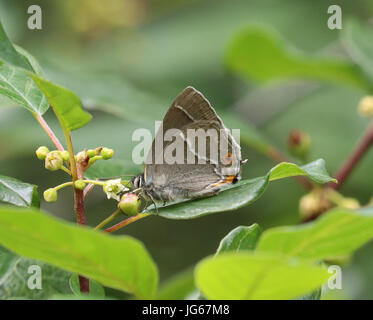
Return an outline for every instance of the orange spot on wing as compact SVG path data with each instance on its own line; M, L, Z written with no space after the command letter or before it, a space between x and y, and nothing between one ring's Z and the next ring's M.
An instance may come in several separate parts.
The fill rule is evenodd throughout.
M217 183L213 184L212 187L215 187L227 184L228 183L233 183L235 179L235 175L229 175L231 176L227 176L224 181Z

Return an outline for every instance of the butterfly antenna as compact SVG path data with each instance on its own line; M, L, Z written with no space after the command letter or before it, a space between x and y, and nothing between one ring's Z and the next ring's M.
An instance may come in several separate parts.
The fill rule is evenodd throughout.
M107 180L114 179L122 177L135 177L136 175L135 175L126 174L122 175L111 177L98 178L95 180Z

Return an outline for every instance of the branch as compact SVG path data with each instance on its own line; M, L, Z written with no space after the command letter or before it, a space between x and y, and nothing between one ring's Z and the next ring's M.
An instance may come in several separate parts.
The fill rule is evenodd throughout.
M138 220L146 217L150 215L150 213L141 213L143 214L138 214L135 216L133 216L115 225L104 230L105 232L110 233L118 230Z
M332 184L329 186L333 189L339 189L363 156L366 153L373 142L373 120L366 130L363 136L357 144L354 150L353 150L334 176L338 180L338 184Z
M69 153L69 160L72 179L72 183L78 179L83 178L83 172L80 170L78 170L74 155L73 145L72 144L70 132L66 129L60 121L66 140L67 146ZM84 200L84 195L83 191L78 189L74 188L74 206L77 217L78 224L86 225L85 211ZM35 117L44 130L48 135L58 150L63 151L64 149L61 143L52 130L41 115L34 113ZM89 293L89 279L79 275L80 291L83 293Z
M58 150L63 151L64 149L64 148L52 130L41 115L35 114L34 115L35 117L41 126L50 138Z
M69 153L69 157L70 169L72 177L73 182L79 179L82 179L84 175L82 168L78 167L75 159L73 146L70 132L61 124L63 129ZM84 191L74 188L74 206L77 217L78 224L85 225L86 223L85 211L84 198ZM89 293L89 279L80 275L79 274L80 291L83 293Z

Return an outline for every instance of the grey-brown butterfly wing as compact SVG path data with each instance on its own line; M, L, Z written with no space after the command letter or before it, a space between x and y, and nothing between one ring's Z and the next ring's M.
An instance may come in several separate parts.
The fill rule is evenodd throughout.
M230 149L234 155L230 154L234 159L236 166L229 177L222 175L220 168L221 163L218 159L217 163L209 160L204 164L199 164L199 151L190 147L185 139L180 139L178 143L183 144L185 157L195 157L195 164L180 163L170 164L165 163L165 159L159 159L164 163L157 163L157 157L164 157L163 152L159 152L155 145L158 141L163 141L163 151L171 142L164 141L164 134L170 129L179 129L185 136L188 129L209 128L221 129L226 130L225 126L208 101L201 93L192 87L186 87L179 95L172 104L165 116L162 125L164 130L158 130L150 151L147 157L144 175L145 184L152 184L155 198L163 198L156 194L162 192L169 195L171 199L173 195L184 197L194 197L198 195L202 196L209 193L211 188L217 187L221 184L233 182L234 176L240 173L240 167L241 155L239 147L229 132L221 136L225 139L229 140ZM220 137L214 142L219 146Z

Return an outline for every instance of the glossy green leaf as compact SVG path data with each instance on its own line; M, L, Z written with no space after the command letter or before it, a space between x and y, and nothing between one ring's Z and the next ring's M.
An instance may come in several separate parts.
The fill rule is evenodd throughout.
M107 178L118 177L122 175L134 175L141 173L142 167L135 165L131 162L127 162L122 160L111 160L109 161L98 161L93 164L85 173L85 178L90 179ZM129 180L132 176L128 176Z
M250 226L239 226L234 229L227 234L221 241L217 250L216 255L226 252L231 251L235 252L243 250L254 250L261 233L261 230L258 224L254 224Z
M158 273L155 264L142 244L138 241L128 236L115 237L101 232L79 226L59 220L37 210L0 207L0 243L19 254L47 262L69 271L75 272L98 281L103 285L135 294L139 298L150 298L154 296L158 280Z
M316 260L339 257L351 253L369 241L373 238L373 207L365 208L356 211L338 208L329 211L325 213L315 221L303 225L284 227L277 227L266 230L262 235L257 246L257 252L275 252L290 257L294 256Z
M105 297L105 291L102 285L101 285L97 282L91 279L89 279L89 295L85 294L83 295L84 297L91 296L98 298L104 299ZM80 287L78 274L74 274L70 277L69 282L69 284L72 291L75 295L82 295L80 291Z
M239 226L232 230L221 240L218 248L215 255L216 256L226 252L250 251L254 250L261 233L261 230L258 224L254 224L250 226ZM205 298L200 291L194 293L195 297L199 300Z
M18 105L25 107L28 110L37 114L42 114L47 110L49 106L48 102L43 94L40 90L30 78L25 69L30 70L34 70L37 74L42 75L42 71L40 66L34 57L33 57L25 50L12 44L7 37L0 22L0 93Z
M0 62L0 93L17 104L24 107L30 111L41 115L48 109L49 103L41 91L27 73L24 69L19 68L7 63Z
M36 59L36 58L31 55L28 51L19 46L15 45L14 46L18 53L24 57L32 68L32 69L36 75L40 76L44 76L44 73L39 63Z
M264 192L268 184L268 176L258 178L240 181L232 187L222 191L218 195L211 197L187 201L174 204L167 205L163 207L158 207L158 213L162 217L173 219L189 219L198 217L209 214L234 210L253 202L259 198ZM155 209L151 209L150 212L154 214L157 213Z
M320 267L312 266L303 262L285 260L275 256L265 255L260 255L241 251L237 253L224 253L214 258L210 257L203 260L198 264L195 270L196 285L208 299L246 300L247 299L290 299L295 298L310 292L321 286L330 276L326 270Z
M230 186L226 189L221 191L218 195L211 197L186 201L174 204L171 203L163 207L158 207L158 214L163 217L173 219L190 219L213 213L229 211L240 208L257 200L265 191L269 183L269 181L292 176L304 175L319 183L327 183L335 180L328 175L325 166L324 160L320 159L300 167L291 163L282 163L271 169L269 173L265 176L248 180L244 180ZM157 213L155 209L149 209L149 212L155 214Z
M371 81L373 81L373 31L371 27L365 26L356 20L349 20L342 32L342 42L347 51L351 58L357 65L361 67L362 72L369 76Z
M330 182L337 182L337 180L330 177L325 167L325 162L322 158L307 164L300 167L295 164L291 163L284 162L279 164L270 171L269 176L269 181L272 181L292 176L305 175L314 181L318 183L322 184Z
M2 300L7 299L46 299L55 294L67 294L71 293L68 283L71 273L40 261L19 256L5 249L0 247L0 296ZM41 271L42 289L29 289L28 282L31 276L35 275L35 270L33 266L39 266ZM34 282L31 277L31 282L34 283Z
M65 88L59 86L49 81L37 76L31 73L30 75L36 84L42 91L47 98L61 124L62 127L69 131L71 131L80 128L88 123L91 119L91 115L87 112L83 110L81 102L77 95Z
M27 207L31 206L37 208L40 206L40 202L37 190L37 186L23 182L11 177L0 175L0 202L8 203L16 206Z
M246 78L260 82L266 81L277 78L287 78L294 77L321 81L328 82L339 83L364 89L368 89L368 84L356 68L349 62L333 58L312 56L301 53L287 44L274 33L266 30L255 28L249 28L238 34L229 48L226 59L228 67L233 71Z
M14 65L15 66L31 70L31 68L26 59L21 55L16 50L11 42L8 38L0 21L0 60L7 62Z

